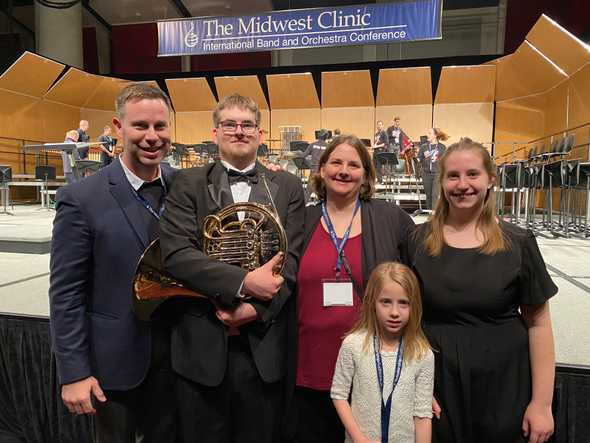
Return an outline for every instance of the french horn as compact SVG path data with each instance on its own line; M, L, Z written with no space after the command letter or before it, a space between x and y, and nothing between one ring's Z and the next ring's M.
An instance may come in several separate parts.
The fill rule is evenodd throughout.
M256 269L268 261L279 252L287 253L287 237L273 204L271 209L263 204L247 202L249 203L234 203L224 208L217 213L206 217L203 223L202 252L209 256L227 264L239 266L249 271ZM149 320L153 312L163 301L176 296L204 298L207 297L189 289L181 282L162 271L160 243L157 238L148 247L138 262L133 284L132 294L134 311L141 320ZM276 269L275 273L281 273L284 266L284 259L280 269Z

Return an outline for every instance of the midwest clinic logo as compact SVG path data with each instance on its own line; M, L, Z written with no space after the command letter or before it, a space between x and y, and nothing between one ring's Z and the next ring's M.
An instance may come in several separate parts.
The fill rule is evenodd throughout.
M189 29L184 38L184 42L186 47L193 48L198 44L198 36L194 31L195 26L194 22L192 22Z

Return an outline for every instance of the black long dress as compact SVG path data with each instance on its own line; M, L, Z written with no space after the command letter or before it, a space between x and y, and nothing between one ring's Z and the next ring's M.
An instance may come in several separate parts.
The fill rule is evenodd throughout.
M493 255L484 255L477 248L459 249L445 245L439 257L430 257L422 247L425 224L417 228L416 235L408 241L408 256L421 282L424 312L423 326L435 354L435 395L442 408L441 420L433 419L433 442L474 443L508 443L526 441L522 436L521 426L524 413L531 398L531 376L527 328L519 312L519 306L542 304L557 292L557 288L549 276L532 232L502 222L501 227L511 245L509 250Z

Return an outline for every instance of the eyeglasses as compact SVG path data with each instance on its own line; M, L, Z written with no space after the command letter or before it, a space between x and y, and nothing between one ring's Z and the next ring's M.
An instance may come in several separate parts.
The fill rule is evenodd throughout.
M235 134L238 127L241 127L242 132L247 135L251 135L254 134L258 126L256 123L250 121L246 121L239 123L230 120L226 120L219 123L219 127L220 126L224 134Z

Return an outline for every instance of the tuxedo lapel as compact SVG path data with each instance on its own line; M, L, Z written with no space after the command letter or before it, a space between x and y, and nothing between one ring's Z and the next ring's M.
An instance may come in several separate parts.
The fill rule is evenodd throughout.
M209 213L214 213L228 205L233 203L233 199L229 183L225 169L221 163L218 160L212 167L208 177L208 188L209 194L215 205Z
M273 204L269 200L268 192L265 186L265 181L268 186L273 203L276 203L279 187L274 181L275 175L261 164L257 162L256 168L258 169L258 180L256 184L252 186L249 198L249 202L254 202L264 204L269 206L272 208Z
M131 186L126 177L119 160L115 160L109 168L109 184L111 193L119 205L127 221L137 236L144 248L148 246L149 241L148 236L149 228L147 220L149 220L142 212L147 210L140 204L134 194Z

